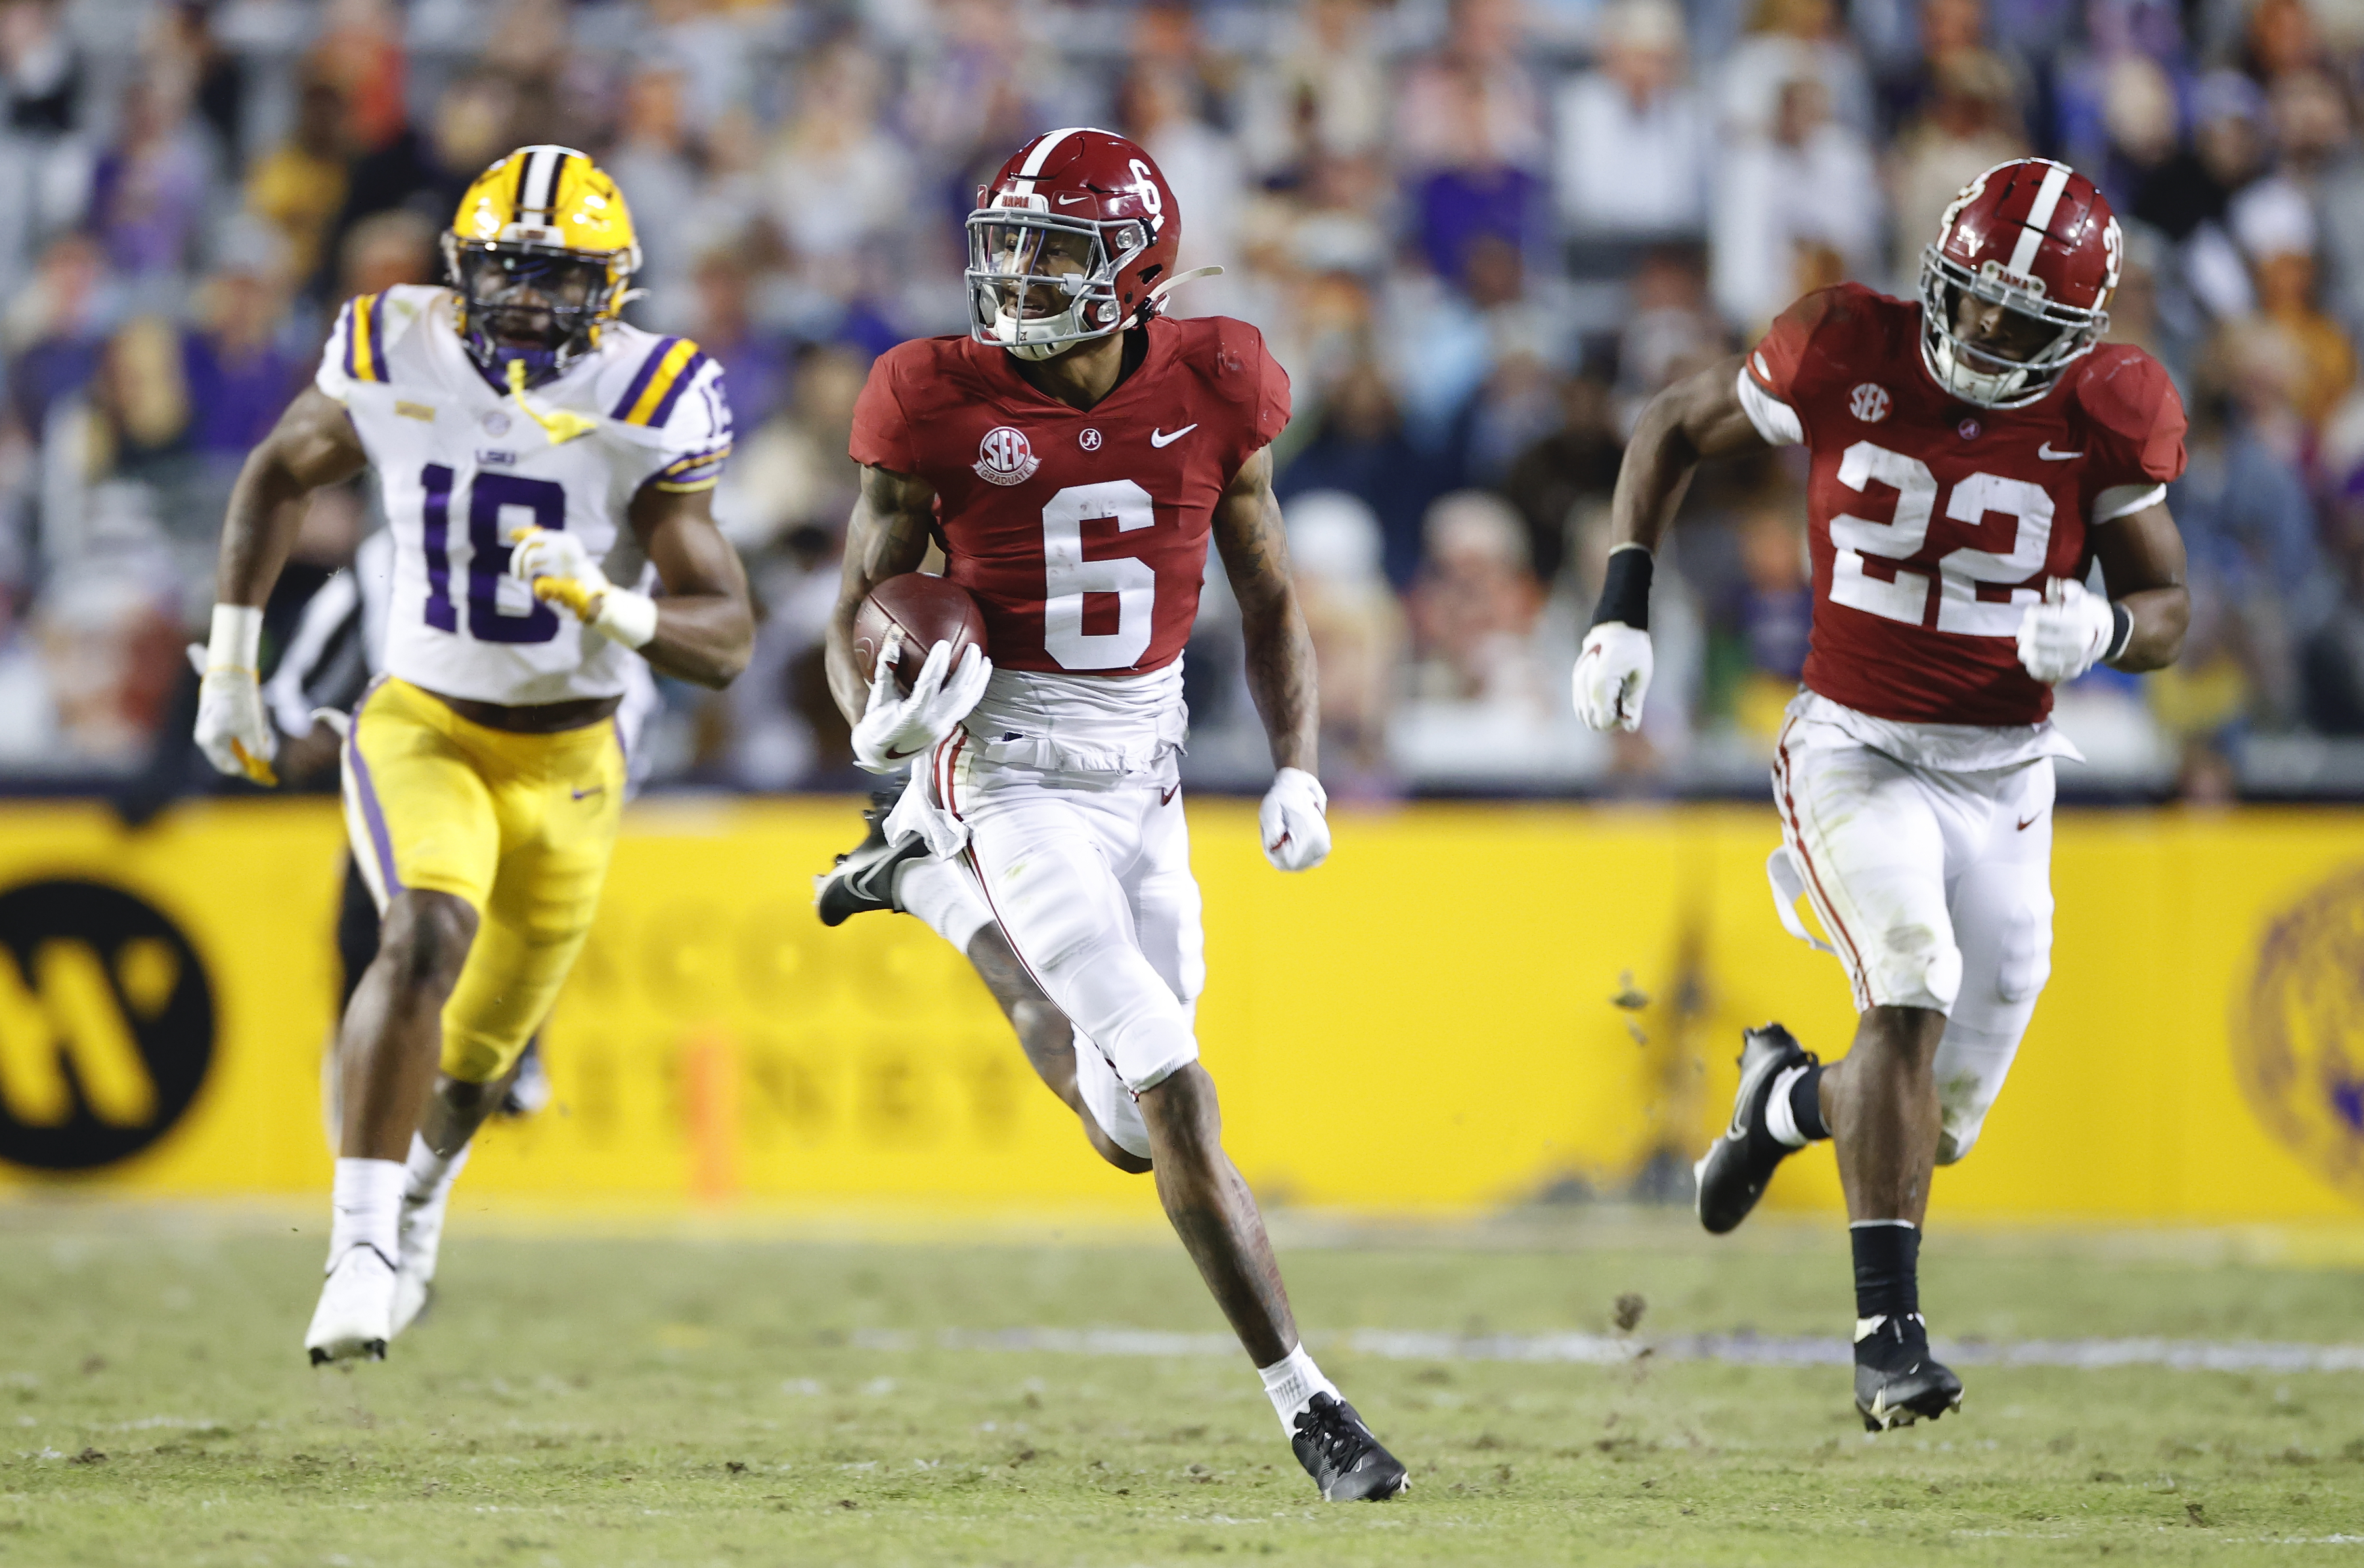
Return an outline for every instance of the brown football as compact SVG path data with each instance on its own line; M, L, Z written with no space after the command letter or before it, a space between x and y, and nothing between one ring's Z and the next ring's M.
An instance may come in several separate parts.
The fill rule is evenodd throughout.
M951 661L956 666L967 646L985 644L986 626L981 611L968 592L942 576L910 572L882 581L867 595L856 611L853 650L864 681L873 678L875 660L893 628L902 628L902 643L894 672L898 691L908 695L930 650L940 640L953 643Z

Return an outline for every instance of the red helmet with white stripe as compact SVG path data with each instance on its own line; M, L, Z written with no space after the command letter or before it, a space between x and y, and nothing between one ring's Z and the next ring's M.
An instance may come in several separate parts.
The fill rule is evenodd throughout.
M1024 144L979 191L966 225L969 241L968 285L972 338L1031 361L1047 359L1079 342L1109 336L1154 314L1159 300L1179 280L1172 271L1179 245L1179 214L1173 193L1146 150L1125 138L1097 128L1071 128L1047 132Z
M1988 407L2015 407L2042 398L2074 361L2090 351L2108 330L2107 303L2119 280L2124 243L2109 202L2091 181L2061 163L2030 157L1997 164L1967 185L1945 212L1937 240L1924 250L1921 278L1924 359L1932 376L1956 397ZM1956 307L1964 293L2056 328L2043 346L2024 359L2013 359L1959 335Z

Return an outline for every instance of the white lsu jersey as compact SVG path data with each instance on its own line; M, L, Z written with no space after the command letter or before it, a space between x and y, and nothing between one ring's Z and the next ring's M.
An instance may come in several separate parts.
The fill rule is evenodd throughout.
M612 583L651 592L654 574L628 521L628 507L644 484L684 492L712 486L731 447L731 423L719 366L687 339L661 337L618 322L605 327L597 349L520 401L488 384L457 331L455 295L442 286L403 285L348 302L324 352L315 384L346 407L377 474L396 550L384 653L385 673L440 695L506 705L534 705L622 695L635 653L535 596L507 573L510 535L525 526L563 529L579 537Z

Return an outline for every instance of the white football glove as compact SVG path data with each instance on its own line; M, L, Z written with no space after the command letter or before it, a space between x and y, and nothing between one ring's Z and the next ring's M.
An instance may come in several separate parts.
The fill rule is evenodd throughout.
M981 698L993 671L981 648L973 645L965 651L956 670L951 666L951 643L941 640L931 649L908 698L898 695L893 673L901 644L900 628L892 629L875 662L864 716L853 730L853 748L857 763L865 770L881 774L893 772L945 740Z
M277 736L262 699L258 670L262 612L258 607L217 605L214 612L209 645L189 644L187 654L201 678L199 707L195 726L195 743L218 772L274 787L278 782L271 764L277 749Z
M512 530L508 574L530 586L539 599L563 606L583 623L635 650L646 645L656 630L656 608L652 598L612 584L579 537L563 530L527 527Z
M1310 869L1321 863L1331 850L1332 839L1326 820L1326 792L1316 777L1307 771L1287 766L1279 771L1261 803L1258 818L1261 840L1266 859L1277 868L1288 873Z
M2058 684L2085 673L2106 654L2115 631L2114 611L2108 598L2090 593L2080 583L2054 577L2046 582L2043 601L2025 610L2016 639L2019 660L2033 678L2049 684Z
M1653 652L1649 634L1621 622L1604 621L1589 628L1573 670L1573 703L1576 713L1588 728L1596 730L1621 728L1630 732L1638 729L1646 692L1653 671Z

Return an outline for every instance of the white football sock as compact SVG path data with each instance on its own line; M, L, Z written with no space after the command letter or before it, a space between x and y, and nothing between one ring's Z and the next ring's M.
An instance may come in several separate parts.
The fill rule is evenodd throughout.
M436 1154L418 1133L414 1133L406 1170L405 1199L415 1204L437 1199L448 1192L466 1164L472 1145L465 1144L449 1158Z
M1767 1106L1766 1129L1776 1140L1790 1148L1803 1148L1810 1140L1798 1127L1791 1095L1796 1084L1812 1069L1802 1064L1784 1071L1774 1081Z
M1258 1373L1286 1434L1295 1436L1295 1418L1308 1407L1314 1394L1327 1393L1339 1397L1337 1387L1323 1374L1301 1344L1280 1362L1260 1369Z
M336 1162L332 1196L333 1211L329 1259L331 1268L354 1245L369 1245L391 1264L396 1259L400 1204L406 1174L404 1164L396 1161L340 1157Z

